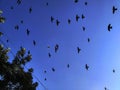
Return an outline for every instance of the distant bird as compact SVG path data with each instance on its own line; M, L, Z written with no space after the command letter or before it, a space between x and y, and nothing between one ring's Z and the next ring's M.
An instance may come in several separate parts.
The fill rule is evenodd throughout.
M48 53L49 58L52 56L50 55L52 54Z
M88 42L90 42L90 38L88 38Z
M48 80L46 79L48 78L44 78L44 81Z
M78 0L74 0L75 3L78 3Z
M15 8L12 6L9 8L12 10Z
M0 36L4 35L2 34L4 33L0 32Z
M114 14L116 10L117 12L117 8L114 6L113 5L112 12Z
M68 18L68 24L72 23L71 22L70 18L69 20Z
M55 72L55 68L52 68L52 71Z
M29 13L33 12L32 11L32 7L29 8Z
M104 90L108 90L105 86L104 89Z
M14 27L17 31L19 28L19 26L17 25Z
M55 53L58 51L59 47L59 45L57 43L55 46Z
M110 23L108 26L108 31L111 31L112 27Z
M56 20L56 24L57 26L61 23L60 22L59 20Z
M87 71L89 68L89 67L86 63L85 67Z
M51 16L51 22L53 23L54 18Z
M113 69L113 73L115 73L115 69Z
M77 15L76 16L76 21L78 21L80 17Z
M83 26L82 28L84 32L86 28Z
M69 66L71 65L67 64L67 68L71 67Z
M82 14L81 18L84 19L86 17Z
M23 24L23 20L19 21L22 23L20 24Z
M85 6L86 5L89 3L85 2Z
M7 38L6 42L8 43L9 41Z
M46 69L44 72L45 73L47 73Z
M47 48L50 48L50 46L47 46Z
M48 6L48 2L47 1L46 6Z
M30 50L28 50L28 54L30 54Z
M20 5L22 1L23 0L17 0L17 4Z
M27 28L26 32L29 37L30 32Z
M77 49L78 54L81 50L78 46Z
M33 41L33 45L35 46L36 45L36 41L34 39Z

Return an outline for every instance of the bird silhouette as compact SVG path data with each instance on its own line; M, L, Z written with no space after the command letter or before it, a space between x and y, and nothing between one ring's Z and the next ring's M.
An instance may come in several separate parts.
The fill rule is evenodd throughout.
M88 38L88 42L90 42L90 38Z
M23 0L17 0L17 4L20 5L22 1Z
M68 18L68 24L72 23L71 22L70 18L69 20Z
M51 15L51 21L53 24L54 19Z
M112 25L110 24L108 24L108 31L111 31L112 27Z
M78 21L80 17L77 15L76 16L76 21Z
M30 32L28 29L26 30L27 36L29 36Z
M9 41L7 38L6 42L8 43Z
M57 43L55 46L55 53L58 51L59 47L59 45Z
M57 27L60 23L60 22L57 18L56 23Z
M83 26L82 28L84 32L86 28Z
M104 87L104 90L108 90L107 87Z
M78 46L77 49L78 54L81 50Z
M82 14L81 18L84 19L86 17Z
M44 72L45 73L47 73L46 69Z
M30 54L30 50L28 50L28 54Z
M22 23L20 24L23 24L23 20L19 21Z
M67 68L71 67L69 66L71 65L67 64Z
M47 1L46 6L48 6L48 2Z
M49 58L52 56L50 55L52 54L48 53Z
M78 0L74 0L75 3L78 3Z
M112 12L114 14L116 10L117 12L117 8L114 6L113 5Z
M29 13L33 12L32 11L32 7L29 8Z
M12 10L15 8L12 6L9 8Z
M115 69L113 69L113 73L115 73Z
M85 2L85 6L86 5L89 3Z
M89 67L86 63L85 67L87 71L89 68Z
M36 41L34 39L33 41L33 45L35 46L36 45Z
M52 71L55 72L55 68L52 68Z
M14 28L16 29L14 30L18 30L19 28L19 26L17 24Z
M47 46L47 48L50 48L50 46Z
M48 78L44 78L44 81L48 80L46 79Z

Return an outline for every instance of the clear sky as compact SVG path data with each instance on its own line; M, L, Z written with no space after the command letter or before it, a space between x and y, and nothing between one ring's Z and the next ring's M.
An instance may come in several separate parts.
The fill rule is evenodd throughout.
M27 66L28 68L33 66L34 70L34 74L44 85L49 90L104 90L104 87L106 87L110 90L120 90L120 19L120 0L78 0L78 3L75 3L74 0L22 0L20 5L16 4L17 0L0 0L0 9L3 10L3 16L5 16L6 20L4 24L0 24L0 31L4 33L4 37L0 38L8 47L11 47L11 51L15 54L21 45L27 49L27 50L31 50L32 55L33 59ZM112 9L113 5L119 9L113 15ZM60 46L56 54L54 48L57 43ZM37 90L45 90L43 86L40 83ZM112 25L111 31L108 31L108 24ZM15 31L14 27L19 24L19 29ZM80 17L77 23L76 19L76 15L80 15ZM87 71L85 68L85 63L90 67ZM26 31L27 29L31 31L28 37ZM56 22L57 18L60 22L60 23L57 27ZM77 52L77 48L78 46L81 50L79 54ZM52 24L50 20L53 15L54 19ZM33 40L37 41L36 42L36 46L33 45ZM29 13L29 10L30 6L33 12ZM81 15L83 14L85 17L82 21ZM86 28L84 32L82 29L83 25ZM68 19L70 19L72 23L68 24ZM51 58L48 57L48 53L51 53ZM55 68L55 72L52 71L52 68ZM88 38L90 38L90 42L87 42ZM6 39L10 39L7 44ZM12 53L10 58L12 61L13 55L12 57ZM34 76L34 81L38 80ZM20 23L21 20L23 20L23 24ZM87 5L83 4L87 1ZM67 68L67 64L71 65ZM113 73L113 69L115 69L115 73ZM47 73L43 73L46 69ZM48 7L46 4L48 1ZM12 5L13 9L10 9ZM50 48L46 47L50 46ZM44 79L48 79L45 81Z

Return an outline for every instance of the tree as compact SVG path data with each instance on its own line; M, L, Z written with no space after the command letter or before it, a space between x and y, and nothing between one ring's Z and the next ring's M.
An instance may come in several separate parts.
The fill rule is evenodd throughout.
M28 69L28 71L25 71L24 68L26 64L27 63L31 61L32 57L33 56L29 53L31 52L27 53L26 54L26 49L22 47L20 47L20 50L18 50L11 63L9 60L8 52L10 52L10 48L5 48L1 43L0 46L0 90L36 90L37 85L38 87L38 82L33 82L33 76L32 78L33 69L31 68ZM4 23L2 22L1 21L1 15L0 17L0 23ZM2 34L2 32L0 32L1 33L0 37ZM1 10L0 12L1 14Z

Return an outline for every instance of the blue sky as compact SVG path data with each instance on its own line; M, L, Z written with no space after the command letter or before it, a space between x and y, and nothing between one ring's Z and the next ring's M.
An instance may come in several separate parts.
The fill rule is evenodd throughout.
M27 66L28 68L33 66L34 70L34 75L38 77L41 82L50 90L104 90L104 87L106 87L110 90L119 90L120 88L120 57L120 25L119 21L120 15L119 17L120 12L119 7L120 9L120 0L81 0L77 3L74 3L74 0L22 0L22 3L19 5L17 5L16 0L10 0L12 1L4 0L0 0L0 9L3 10L3 16L5 16L6 20L5 24L0 24L0 31L4 33L4 36L0 39L9 47L11 47L11 51L15 53L19 48L21 46L25 47L27 50L31 50L32 55L33 59ZM54 47L57 43L59 45L59 49L57 53L54 52ZM113 5L119 9L112 15L112 9ZM110 32L107 29L108 24L111 24L113 28ZM77 13L80 17L77 23L75 19ZM28 37L25 29L30 29L30 34ZM40 83L37 90L44 90ZM53 16L55 20L51 24L50 17ZM57 18L60 22L59 26L56 26L56 20ZM19 25L19 30L15 30L14 27L15 25ZM88 64L89 69L88 72L85 68L85 64ZM29 14L29 7L33 8L31 14ZM77 52L77 47L81 48L79 55ZM51 58L47 57L49 52L52 54ZM54 67L56 71L54 73L50 68ZM83 14L86 16L82 21L81 16ZM35 47L32 42L34 40L37 42ZM67 21L69 19L71 19L71 23L69 25ZM82 30L82 26L86 27L85 31ZM13 56L10 53L10 59L12 60ZM88 44L87 39L90 38L90 42ZM9 43L6 43L6 39L9 39ZM67 68L67 64L70 64L70 68ZM112 71L114 68L116 71L114 74ZM14 6L13 10L10 9L11 6ZM23 24L20 23L21 20L24 20ZM48 79L44 82L44 77ZM83 3L88 2L87 6ZM48 71L45 75L44 70ZM48 2L48 6L46 6L46 2ZM49 49L46 47L50 46ZM35 82L37 80L34 78Z

